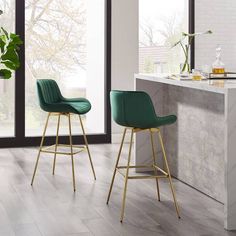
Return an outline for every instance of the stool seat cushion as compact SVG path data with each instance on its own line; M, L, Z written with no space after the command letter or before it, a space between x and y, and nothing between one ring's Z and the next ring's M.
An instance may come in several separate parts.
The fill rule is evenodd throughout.
M112 114L114 121L120 125L128 127L140 128L145 129L152 128L156 128L161 126L170 124L174 123L177 119L176 115L157 116L150 97L148 94L142 91L120 91L112 90L110 95Z
M89 101L85 98L67 98L63 97L57 84L54 80L46 79L39 79L41 80L37 80L37 88L40 105L40 106L44 111L51 112L69 113L82 114L80 115L85 114L91 109L91 105Z
M69 111L68 112L79 114L85 114L91 109L91 105L89 101L86 99L82 100L84 101L78 101L80 100L71 102L69 101L63 101L57 105L61 106L59 105L67 106L69 107Z

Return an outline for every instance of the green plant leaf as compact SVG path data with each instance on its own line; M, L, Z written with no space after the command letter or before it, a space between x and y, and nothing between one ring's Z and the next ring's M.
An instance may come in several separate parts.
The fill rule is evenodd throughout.
M13 64L15 64L15 68L17 69L20 65L19 58L17 53L15 49L13 48L15 47L7 47L7 51L1 56L2 61L9 61Z
M12 71L16 70L20 67L20 63L19 58L17 51L20 49L19 45L23 44L23 42L20 38L20 36L15 34L16 33L8 33L2 26L0 29L0 62L3 66L4 64L6 68L2 69L0 69L0 73L4 79L10 79L12 75Z
M8 40L9 38L9 36L7 31L2 27L1 28L1 29L5 35Z
M12 72L10 70L4 69L0 69L0 75L4 76L3 77L3 79L10 79L12 75ZM2 78L1 76L0 78Z
M19 59L18 55L14 47L10 47L8 46L6 51L1 57L1 58L3 61L7 61L7 60L11 61L15 63L17 63Z
M5 43L1 37L0 38L0 49L2 54L4 51L4 49Z
M210 30L209 30L202 32L190 33L182 32L182 35L185 36L190 37L194 37L200 35L206 34L210 34L214 33Z
M171 48L173 48L182 42L181 41L180 39L179 41L178 41L171 46Z
M14 70L18 69L20 65L19 64L15 64L14 62L8 60L6 61L2 61L2 65L3 64L8 68L12 70Z
M13 50L17 51L19 50L19 47L12 41L8 43L7 50L15 49Z
M7 40L6 36L3 34L4 35L0 35L0 37L5 44L6 44Z
M186 36L183 36L182 38L171 46L171 48L173 48L179 44L181 44L184 40Z
M10 44L19 45L23 44L23 42L20 38L20 36L13 33L10 34L10 40L11 38Z

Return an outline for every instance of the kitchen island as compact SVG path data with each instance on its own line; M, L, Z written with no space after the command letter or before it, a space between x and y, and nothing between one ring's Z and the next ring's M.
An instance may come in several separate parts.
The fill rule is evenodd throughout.
M135 90L146 91L151 97L158 115L163 116L169 114L175 114L178 118L176 124L162 128L162 133L172 175L211 197L224 204L224 225L227 230L236 230L236 80L218 81L213 81L205 80L199 81L170 79L167 75L161 74L135 74ZM136 135L135 144L135 159L137 165L150 164L151 158L151 152L150 141L148 133L142 132ZM158 146L157 154L159 163L161 164L160 151L160 146Z

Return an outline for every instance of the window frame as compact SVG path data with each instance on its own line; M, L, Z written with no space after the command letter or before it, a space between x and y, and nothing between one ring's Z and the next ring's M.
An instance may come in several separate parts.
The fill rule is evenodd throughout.
M195 33L195 0L188 0L188 29L189 33ZM191 70L194 69L195 65L195 40L193 37L192 43L190 47L190 66ZM139 28L139 25L138 26Z
M15 78L15 137L4 137L0 138L0 147L14 147L35 146L39 146L42 137L31 137L25 136L25 47L23 43L20 49L19 55L21 64L21 67L16 71ZM104 96L105 110L105 117L104 121L105 133L103 134L88 134L87 136L89 144L106 143L111 143L111 114L109 100L109 95L111 88L111 0L105 0L105 38L104 42L105 46L105 52L104 69L105 73L104 77L105 81L105 92ZM25 0L15 0L15 11L16 15L15 20L15 26L16 34L20 35L24 42L25 34ZM55 136L46 136L45 138L44 145L51 145L55 143ZM84 143L83 136L81 135L73 135L73 142L79 144ZM60 142L68 142L69 138L68 136L60 136Z

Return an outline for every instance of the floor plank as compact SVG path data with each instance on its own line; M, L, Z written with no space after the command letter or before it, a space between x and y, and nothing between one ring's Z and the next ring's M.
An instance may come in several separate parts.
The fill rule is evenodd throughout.
M150 236L154 235L161 236L236 236L236 232L231 232L223 230L223 205L178 181L173 180L181 210L181 220L177 218L167 180L160 180L161 202L157 200L155 180L130 180L128 184L127 201L123 225L119 222L124 183L123 178L117 175L109 205L105 204L118 149L118 145L112 145L91 145L91 151L98 180L94 181L86 152L82 153L75 158L77 192L73 193L72 184L71 159L65 156L58 156L55 176L52 176L52 170L53 156L44 153L41 157L33 188L30 183L37 153L37 148L22 148L0 149L0 236L81 236L99 235L106 236L126 235L130 236L135 235L139 236L143 235ZM123 163L126 163L128 149L127 144L122 155Z

